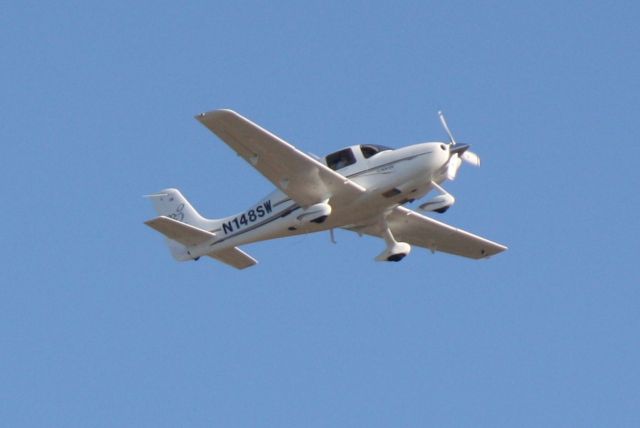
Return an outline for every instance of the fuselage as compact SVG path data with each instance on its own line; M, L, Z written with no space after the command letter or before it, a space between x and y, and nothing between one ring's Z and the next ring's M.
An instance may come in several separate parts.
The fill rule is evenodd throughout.
M323 223L304 222L299 219L306 208L299 205L280 190L274 191L242 213L219 220L218 226L210 232L216 233L216 240L211 244L211 248L216 250L264 240L295 235L376 222L385 211L423 197L433 189L433 182L440 183L446 178L446 166L450 158L449 145L438 142L417 144L397 149L371 145L360 145L352 146L328 155L323 161L327 166L366 189L362 196L350 201L332 206L330 197L327 203L333 207L331 213Z

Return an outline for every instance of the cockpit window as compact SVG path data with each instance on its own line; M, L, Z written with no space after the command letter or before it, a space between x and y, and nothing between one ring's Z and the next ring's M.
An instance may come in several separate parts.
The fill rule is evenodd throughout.
M385 146L377 145L361 145L360 148L364 157L368 159L369 158L383 151L392 150L391 148Z
M347 166L354 164L356 161L354 156L352 150L348 148L334 153L327 156L326 159L327 166L333 170L338 170Z

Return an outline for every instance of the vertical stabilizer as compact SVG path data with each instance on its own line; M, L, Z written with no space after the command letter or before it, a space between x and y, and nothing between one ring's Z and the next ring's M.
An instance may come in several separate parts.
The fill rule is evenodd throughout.
M205 230L210 230L214 227L215 221L207 219L200 215L179 190L171 188L165 189L155 194L147 195L147 198L151 199L158 214Z

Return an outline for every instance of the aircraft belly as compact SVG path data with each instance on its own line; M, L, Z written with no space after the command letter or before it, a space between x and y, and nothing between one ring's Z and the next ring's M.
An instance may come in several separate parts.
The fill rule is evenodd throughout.
M219 249L232 247L267 240L323 231L371 221L372 213L376 216L400 204L404 204L408 200L421 198L431 190L430 180L426 177L417 178L413 166L409 168L385 170L352 178L355 183L369 190L356 200L339 197L328 199L333 211L323 223L300 223L297 218L301 211L299 205L280 190L275 190L257 205L267 203L273 208L273 215L257 222L243 227L233 229L228 236L222 236L211 248ZM383 193L396 188L400 192L390 197L385 197ZM415 159L408 162L408 164L418 163Z
M380 208L380 202L389 203L378 197L373 200L363 201L345 206L337 205L325 222L320 224L310 223L301 223L297 218L301 211L295 202L291 201L283 204L284 208L262 223L235 233L227 237L223 237L212 245L212 249L223 249L266 240L317 232L342 227L346 225L359 223L370 216L370 209L385 209L385 205Z

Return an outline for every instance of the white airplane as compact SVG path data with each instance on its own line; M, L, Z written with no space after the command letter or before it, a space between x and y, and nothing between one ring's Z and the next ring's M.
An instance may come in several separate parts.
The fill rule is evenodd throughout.
M166 236L173 257L180 261L197 260L202 256L208 256L239 269L247 268L258 262L240 249L240 245L271 239L329 230L333 243L333 229L340 228L382 238L387 246L375 259L379 261L399 261L409 254L412 245L474 259L486 258L506 250L505 246L435 220L403 206L436 190L438 194L419 206L421 212L445 212L456 200L440 186L443 181L454 179L462 161L479 166L479 157L468 150L469 146L456 143L441 112L440 119L451 141L421 143L397 149L376 145L354 145L331 154L322 159L305 153L232 110L218 110L198 115L197 119L276 186L276 190L241 213L220 219L208 219L201 216L177 189L166 189L149 196L160 216L144 223Z

